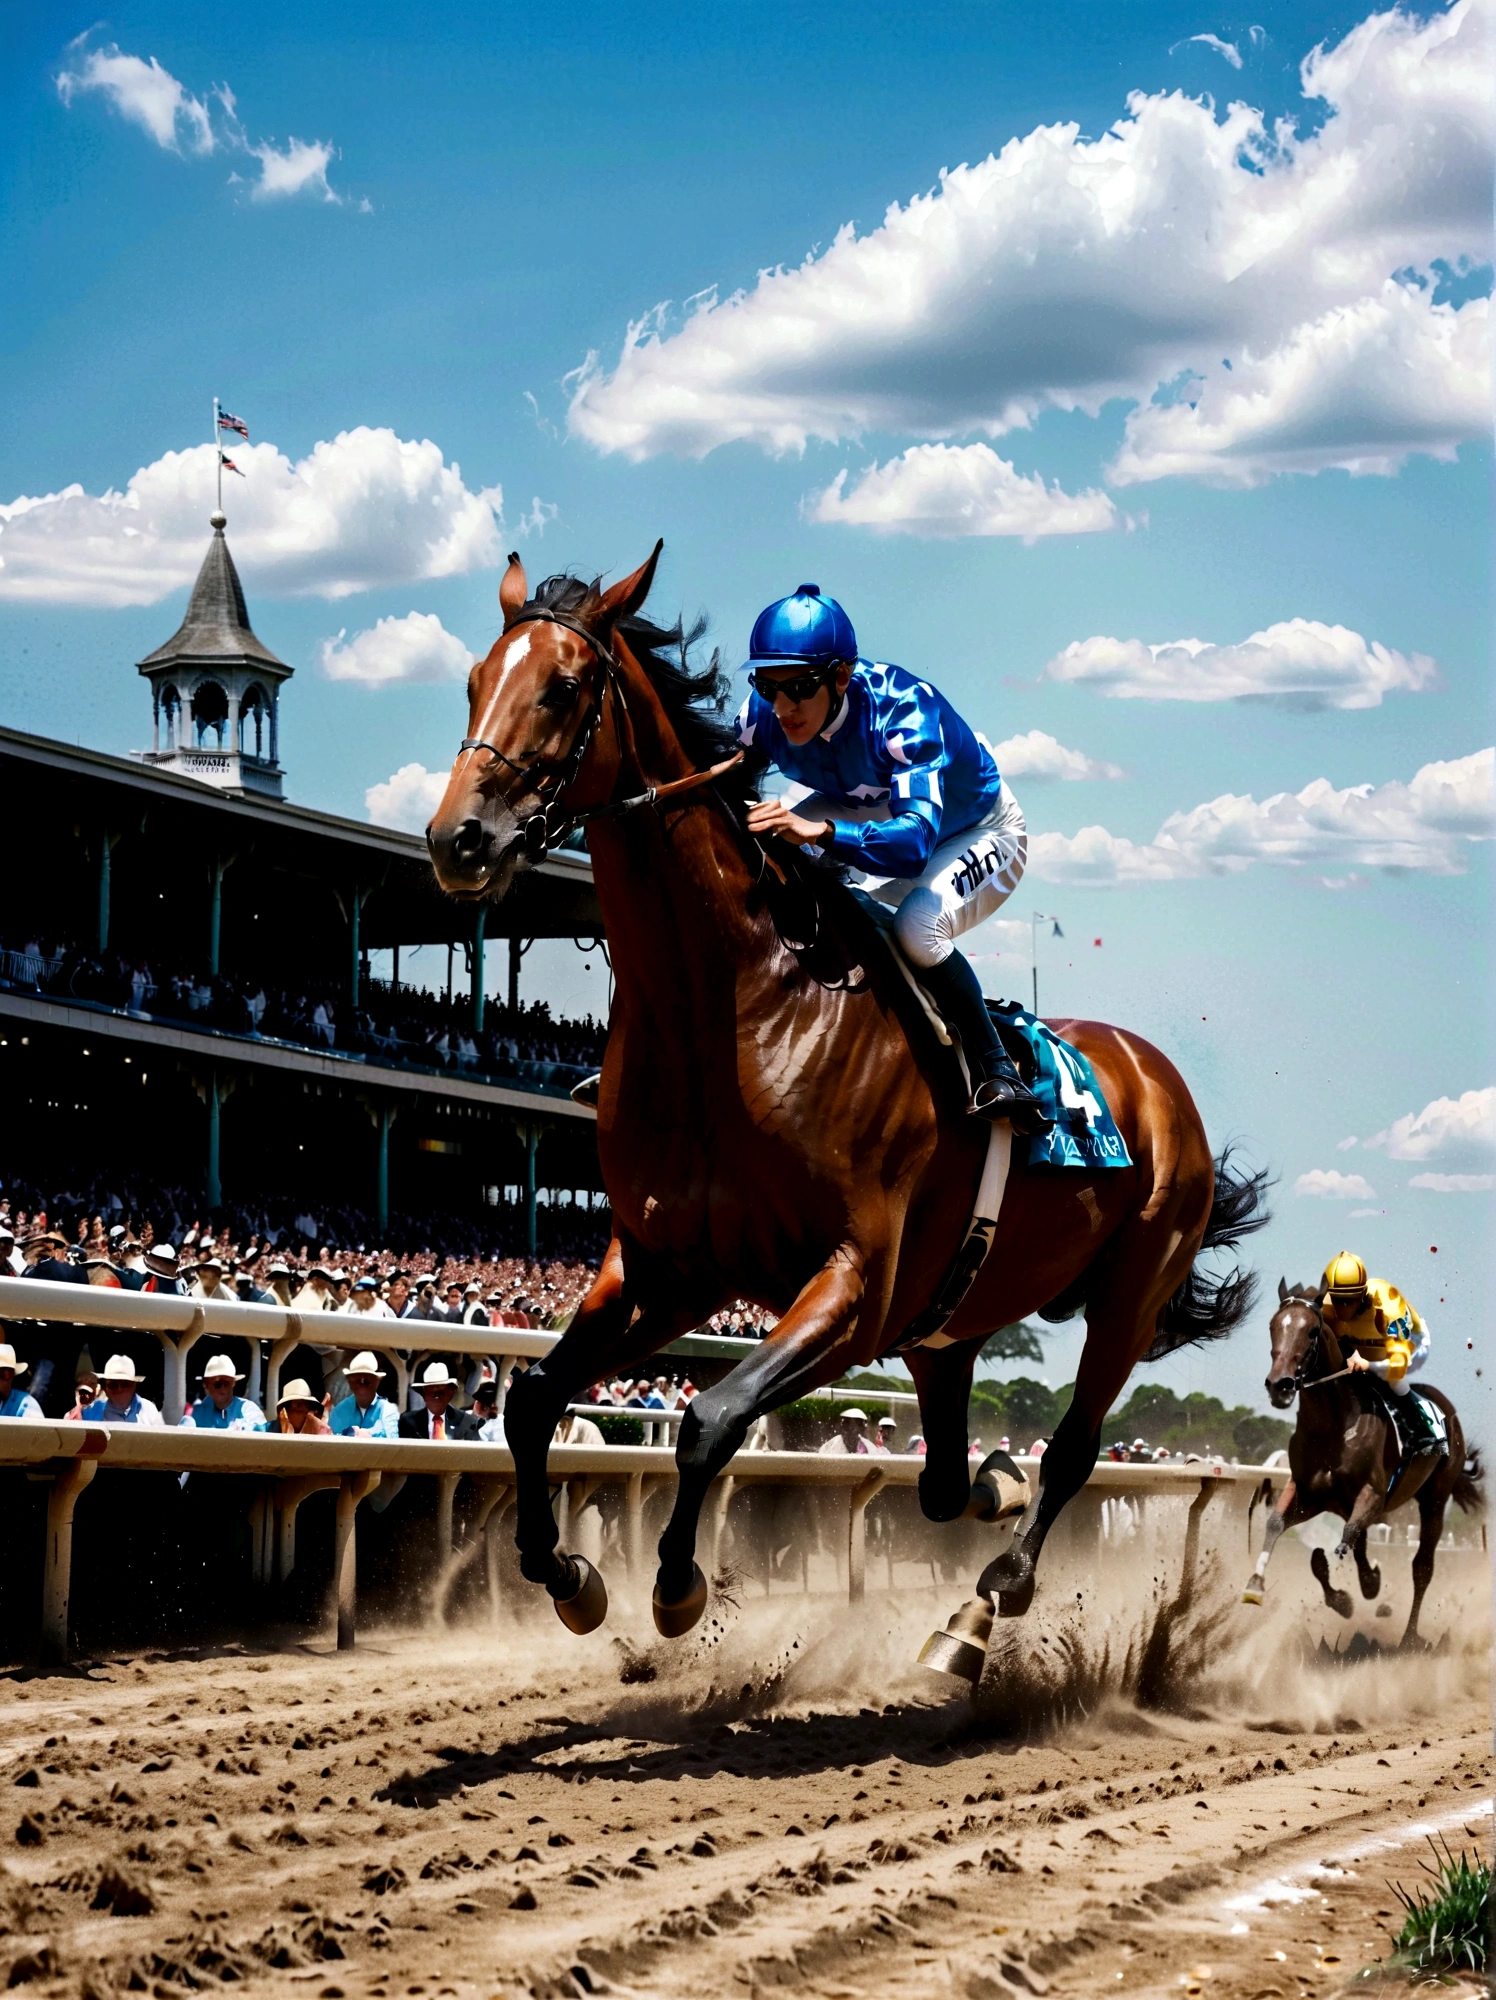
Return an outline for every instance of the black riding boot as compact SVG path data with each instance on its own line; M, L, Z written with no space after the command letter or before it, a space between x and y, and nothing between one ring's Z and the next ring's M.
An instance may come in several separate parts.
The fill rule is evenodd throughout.
M1021 1077L998 1036L973 968L960 952L955 950L938 966L916 968L917 975L949 1026L959 1035L972 1085L971 1114L995 1120L1008 1119L1016 1133L1040 1134L1052 1124Z

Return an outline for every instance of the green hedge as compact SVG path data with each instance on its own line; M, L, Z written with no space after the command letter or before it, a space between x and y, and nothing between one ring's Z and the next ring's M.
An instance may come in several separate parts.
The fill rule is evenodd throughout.
M590 1417L598 1426L606 1443L613 1445L642 1445L644 1441L644 1429L642 1421L637 1417L622 1413L608 1414L601 1411L593 1411Z

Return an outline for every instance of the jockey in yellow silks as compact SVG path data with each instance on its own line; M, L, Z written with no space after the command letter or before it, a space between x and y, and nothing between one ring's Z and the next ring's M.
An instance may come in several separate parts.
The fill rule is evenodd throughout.
M1391 1282L1370 1276L1361 1257L1344 1250L1331 1260L1322 1278L1321 1311L1341 1346L1346 1365L1355 1374L1375 1369L1391 1395L1400 1399L1396 1413L1411 1430L1432 1445L1435 1436L1420 1398L1411 1394L1409 1377L1423 1367L1430 1350L1430 1332L1416 1309Z

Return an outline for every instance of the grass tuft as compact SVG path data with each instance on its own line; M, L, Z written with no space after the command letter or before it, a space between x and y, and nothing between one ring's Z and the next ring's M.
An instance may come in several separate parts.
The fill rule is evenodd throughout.
M1429 1881L1410 1892L1398 1884L1391 1885L1407 1916L1394 1944L1398 1958L1412 1970L1427 1972L1484 1970L1488 1957L1487 1907L1493 1873L1490 1862L1461 1849L1457 1855L1444 1839L1429 1838L1433 1860L1419 1863Z

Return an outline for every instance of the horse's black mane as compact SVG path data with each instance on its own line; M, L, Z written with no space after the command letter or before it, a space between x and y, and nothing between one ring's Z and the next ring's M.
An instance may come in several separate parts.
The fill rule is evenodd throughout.
M655 689L684 752L698 770L708 768L732 756L737 746L727 705L732 683L717 647L700 664L691 657L709 627L704 613L688 627L683 618L664 628L637 614L620 618L615 628ZM534 606L575 616L585 623L600 594L601 585L563 572L542 580L530 600ZM749 758L718 782L727 794L741 804L754 793L762 765L749 769Z

